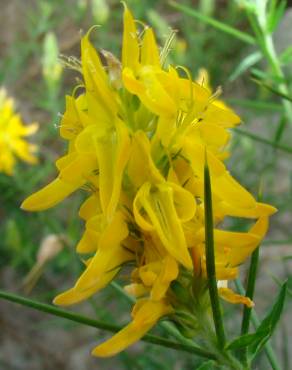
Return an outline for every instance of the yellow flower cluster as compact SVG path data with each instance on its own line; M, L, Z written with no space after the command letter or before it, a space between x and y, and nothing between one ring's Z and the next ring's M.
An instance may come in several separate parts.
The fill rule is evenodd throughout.
M55 163L60 173L54 181L25 200L22 208L33 211L42 210L53 206L78 189L86 187L90 195L80 208L79 216L85 220L85 232L77 247L77 252L90 255L86 262L86 268L72 289L65 292L55 299L56 304L67 305L76 303L86 299L104 287L125 267L131 279L124 290L138 298L132 312L132 322L110 339L93 349L93 355L108 356L116 354L142 337L164 315L174 315L180 303L173 289L176 282L206 278L204 237L204 196L203 191L205 150L208 157L213 193L214 222L216 226L227 216L256 219L254 226L246 233L214 229L216 268L217 278L221 281L233 279L238 275L238 267L260 243L268 228L268 216L276 211L272 206L260 203L231 176L223 163L227 153L225 149L230 137L228 130L240 122L240 118L214 95L204 81L192 81L189 72L181 67L164 66L164 52L160 55L152 28L146 27L138 35L135 22L129 10L125 7L122 57L121 63L110 53L102 52L107 65L102 65L101 60L89 40L89 33L81 40L81 62L84 81L83 91L78 97L68 96L66 102L66 111L62 119L60 133L63 138L69 141L68 153ZM252 305L251 301L234 293L222 282L219 292L222 297L232 302ZM189 300L193 299L194 290L186 290Z
M37 124L24 125L19 115L15 113L13 100L7 97L6 89L2 88L0 90L0 172L3 172L9 175L13 175L13 171L16 161L16 157L18 157L24 161L34 165L38 161L34 154L38 150L36 146L27 142L24 137L34 134L38 128Z

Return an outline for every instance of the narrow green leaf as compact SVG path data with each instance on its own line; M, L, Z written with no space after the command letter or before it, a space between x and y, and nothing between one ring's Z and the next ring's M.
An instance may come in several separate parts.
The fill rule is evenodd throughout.
M225 344L225 335L219 300L216 276L215 262L214 245L213 222L212 200L212 196L210 174L208 165L207 160L207 153L205 153L204 180L204 200L205 222L205 245L206 261L206 265L208 284L209 293L213 316L217 339L219 349L220 348L224 348Z
M284 64L290 64L288 63L292 62L292 46L289 47L283 52L282 53L279 57L281 63Z
M292 97L280 91L276 88L271 85L271 84L263 82L264 81L260 80L257 78L252 77L252 80L258 84L259 85L265 88L271 92L279 96L284 99L289 101L292 102Z
M282 286L274 305L268 314L259 326L255 334L260 333L258 340L251 344L249 348L249 354L253 357L255 357L257 353L261 350L267 341L271 336L281 316L283 310L284 304L287 288L287 281ZM266 333L266 335L262 334Z
M287 6L287 1L285 0L281 0L278 2L274 0L273 0L271 5L269 15L268 13L267 26L267 32L272 34L277 27L284 14L285 10Z
M276 75L271 73L267 73L267 72L261 70L254 67L253 69L252 67L250 74L253 79L257 80L256 82L260 84L260 82L265 83L269 85L271 85L276 84L274 85L280 84L286 82L286 81L285 77Z
M250 334L245 334L235 339L227 345L226 349L231 350L236 350L240 349L245 348L253 344L262 339L262 337L266 338L266 337L269 333L269 329L267 329L263 331Z
M273 274L270 274L272 278L279 287L283 286L281 281L278 277ZM292 290L288 286L292 284L289 284L290 278L288 278L287 283L287 289L286 294L290 296L291 298L292 294ZM282 259L283 260L287 260L284 256ZM290 257L291 260L291 256L287 256Z
M198 370L213 370L215 369L214 362L212 361L209 361L205 362L196 369Z
M265 350L265 352L269 362L273 370L281 370L281 368L279 364L279 362L274 351L269 342L268 342L264 344ZM252 310L251 315L251 320L255 329L259 328L260 322L256 313L255 310ZM241 295L245 295L245 291L240 280L238 279L239 278L235 279L235 284L238 291Z
M262 59L262 55L259 51L253 52L255 53L250 54L242 60L236 68L232 73L229 78L229 81L233 81L237 78L252 66L258 62Z
M200 13L200 12L194 9L171 0L172 1L169 1L170 6L190 16L199 20L204 23L208 24L219 30L231 35L232 36L246 43L253 45L257 44L256 43L255 39L250 35L241 31L238 30L228 25L213 18Z
M283 135L285 128L287 124L287 117L284 115L283 115L280 120L275 133L274 138L274 143L278 143L281 139Z

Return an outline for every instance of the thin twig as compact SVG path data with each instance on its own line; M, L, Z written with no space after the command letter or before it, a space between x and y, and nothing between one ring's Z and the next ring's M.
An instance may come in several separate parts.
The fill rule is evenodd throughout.
M50 305L39 302L11 293L6 292L0 290L0 298L32 308L36 310L44 312L76 322L92 327L112 332L117 332L121 330L123 326L107 323L97 320L86 317L79 314L70 312ZM162 338L158 336L147 334L140 340L150 343L158 345L176 350L191 353L203 357L211 359L216 359L215 355L199 347L192 345L184 344L175 342Z

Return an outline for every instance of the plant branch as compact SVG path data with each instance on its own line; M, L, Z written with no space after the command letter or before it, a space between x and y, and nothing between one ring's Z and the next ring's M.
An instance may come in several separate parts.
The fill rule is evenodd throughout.
M241 135L246 136L252 139L253 140L260 142L264 144L269 145L276 149L278 149L284 152L292 154L292 147L287 146L283 145L277 143L261 137L253 134L249 132L236 128L233 128L233 131Z
M232 36L246 43L251 45L255 45L256 44L256 40L250 35L237 29L230 26L213 18L203 14L193 8L187 7L189 6L182 5L174 1L170 0L169 2L170 6L190 16L199 20L204 23L208 24L219 30L231 35Z
M105 322L89 318L76 313L70 312L66 310L55 307L51 305L39 302L11 293L6 292L0 290L0 298L35 309L36 310L51 314L60 317L79 323L92 327L104 330L111 332L117 332L121 330L123 326L106 323ZM179 343L175 342L162 338L158 336L147 334L141 339L142 341L162 346L167 348L171 348L175 350L187 352L196 355L206 358L212 359L216 359L215 355L199 347L192 345Z
M204 198L205 220L205 242L206 264L207 275L209 292L211 305L213 314L213 318L215 327L218 345L219 348L223 349L225 345L225 335L222 317L219 300L216 276L215 263L214 246L213 223L212 198L210 175L207 160L207 152L205 155L204 178Z

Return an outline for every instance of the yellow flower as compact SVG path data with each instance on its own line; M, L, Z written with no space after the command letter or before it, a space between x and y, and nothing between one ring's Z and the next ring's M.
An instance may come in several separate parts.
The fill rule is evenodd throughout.
M34 154L38 150L36 146L27 142L24 138L33 134L37 131L38 127L36 123L28 125L24 125L19 114L18 116L15 112L13 99L7 97L7 93L4 88L0 88L0 171L12 176L17 157L26 162L34 164L38 161Z
M85 231L77 246L77 253L94 255L85 262L85 268L74 287L56 297L54 303L62 305L70 305L86 299L104 287L126 266L133 269L125 290L137 298L132 315L132 322L106 342L95 348L93 354L99 356L109 356L117 353L141 338L163 316L167 315L175 321L179 320L176 311L189 310L175 293L174 284L187 287L184 293L193 308L200 298L189 288L198 277L206 280L204 241L204 201L203 190L205 150L208 156L213 193L215 228L215 252L219 291L223 298L233 303L252 303L228 289L224 281L234 279L238 274L238 267L256 248L266 233L269 215L276 211L272 206L260 203L231 176L223 162L230 137L228 129L240 123L240 118L228 107L201 81L192 81L190 74L186 69L171 66L163 67L153 31L147 26L140 35L130 11L125 6L122 57L121 64L111 53L103 52L107 65L103 66L97 53L89 41L90 31L81 41L81 70L84 82L83 91L77 98L75 94L66 98L66 110L61 121L60 135L69 142L68 153L55 162L59 173L56 179L44 188L27 198L22 204L22 208L33 211L42 210L53 206L80 188L87 187L89 196L80 209L79 215L85 222ZM220 230L218 225L227 216L256 219L255 225L246 234Z

